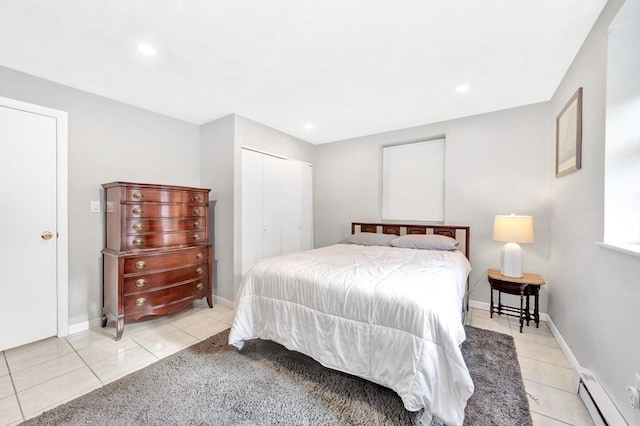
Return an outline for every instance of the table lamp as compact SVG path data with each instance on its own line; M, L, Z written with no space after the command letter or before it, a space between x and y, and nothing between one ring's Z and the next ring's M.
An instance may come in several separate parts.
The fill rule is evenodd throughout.
M496 215L494 219L493 230L493 240L497 241L506 242L501 251L501 274L508 277L514 277L519 278L523 276L523 272L522 267L523 263L522 258L522 249L518 243L530 243L534 242L533 222L532 216L521 216L513 214L509 215Z

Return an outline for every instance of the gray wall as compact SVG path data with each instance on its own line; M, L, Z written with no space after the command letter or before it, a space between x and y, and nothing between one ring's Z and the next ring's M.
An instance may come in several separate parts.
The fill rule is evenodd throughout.
M232 114L201 126L200 131L200 167L201 184L212 189L209 197L216 200L215 213L215 259L217 259L216 286L214 294L228 300L234 300L234 292L232 279L234 262L233 255L234 237L233 233L234 213L234 130L235 116Z
M603 238L604 218L604 176L607 34L608 26L622 3L617 1L609 1L551 100L551 115L547 128L555 126L554 118L577 89L583 87L583 118L582 169L564 177L551 180L551 233L548 289L550 293L549 312L555 324L581 365L592 370L625 418L632 425L640 424L640 411L631 409L625 397L626 386L634 383L634 372L640 373L640 261L638 257L610 250L596 245ZM548 162L553 163L553 155Z
M101 183L115 181L127 181L199 186L200 182L198 159L199 153L199 135L198 126L167 117L9 69L0 67L0 96L11 98L68 112L69 133L68 158L69 270L69 324L74 325L89 320L99 319L102 305L101 264L101 251L104 241L103 213L89 213L90 200L101 200Z
M472 300L489 302L489 288L486 279L486 269L499 266L500 251L504 243L492 241L492 227L494 214L533 214L536 241L532 244L523 244L525 269L546 276L549 251L549 203L548 190L551 173L549 135L549 103L544 103L352 139L318 146L316 151L315 172L314 245L320 247L338 242L350 233L350 223L354 221L379 221L381 217L381 149L383 145L406 141L415 141L446 134L445 174L445 220L447 224L469 225L471 229L471 285L477 284L476 290L470 295ZM546 291L541 292L541 311L546 312Z

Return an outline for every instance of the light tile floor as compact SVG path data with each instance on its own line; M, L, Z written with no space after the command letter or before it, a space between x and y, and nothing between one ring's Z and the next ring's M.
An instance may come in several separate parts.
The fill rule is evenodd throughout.
M589 426L593 423L576 390L572 384L574 372L545 322L540 322L539 328L535 328L535 324L531 322L529 328L525 325L521 334L519 330L519 321L517 317L495 315L491 319L488 311L472 308L465 319L465 323L475 327L487 329L513 336L526 392L529 398L529 404L534 426L572 425L577 426Z
M118 343L114 339L115 331L112 325L104 329L99 327L63 338L52 338L2 352L0 359L0 426L15 425L44 411L80 396L228 328L232 321L234 311L218 304L211 310L204 303L196 302L192 308L175 314L127 324L122 338ZM588 414L572 386L573 371L544 322L539 329L530 326L519 333L517 319L503 316L490 319L487 311L471 309L464 322L468 324L514 336L521 370L529 400L534 426L553 425L593 425Z

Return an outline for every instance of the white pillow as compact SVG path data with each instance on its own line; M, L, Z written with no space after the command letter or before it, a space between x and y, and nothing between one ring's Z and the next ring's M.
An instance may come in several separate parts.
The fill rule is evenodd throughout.
M450 251L457 250L459 243L458 241L452 238L440 235L428 234L430 235L422 234L411 234L395 238L390 242L391 246L401 248L421 249L432 250L445 250Z
M363 232L359 233L355 233L339 242L342 244L352 244L368 246L391 246L390 242L398 237L396 235L390 234L372 233Z

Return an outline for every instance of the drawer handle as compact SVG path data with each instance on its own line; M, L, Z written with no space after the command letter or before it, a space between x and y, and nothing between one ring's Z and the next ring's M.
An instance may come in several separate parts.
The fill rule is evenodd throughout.
M133 194L133 198L137 200L139 200L143 198L143 194L139 191L135 191Z
M137 263L136 261L135 268L138 269L143 269L146 265L147 264L143 261L138 261Z
M133 210L133 214L137 215L141 215L143 211L142 208L138 207L135 207Z
M143 240L140 238L136 238L133 240L133 244L136 246L141 246L143 244Z
M135 284L136 287L140 288L145 286L146 284L146 279L138 279Z
M202 252L198 252L196 255L197 260L198 259L202 259L204 256Z
M144 297L140 297L142 298L137 298L135 302L136 306L141 306L145 304L146 300Z
M198 274L202 274L204 272L203 268L199 267L196 270L196 271Z
M201 195L198 194L193 197L193 201L198 202L200 202L202 199Z
M200 208L197 208L197 207L193 209L193 214L196 215L200 215Z
M199 291L200 290L204 288L204 284L200 282L200 284L199 282L196 286L196 287Z
M144 227L142 223L138 222L133 225L133 229L137 231L141 231L143 228Z
M194 240L200 240L201 236L200 238L200 234L194 234L193 237Z
M200 221L196 220L193 222L193 226L196 228L200 227L201 224Z

